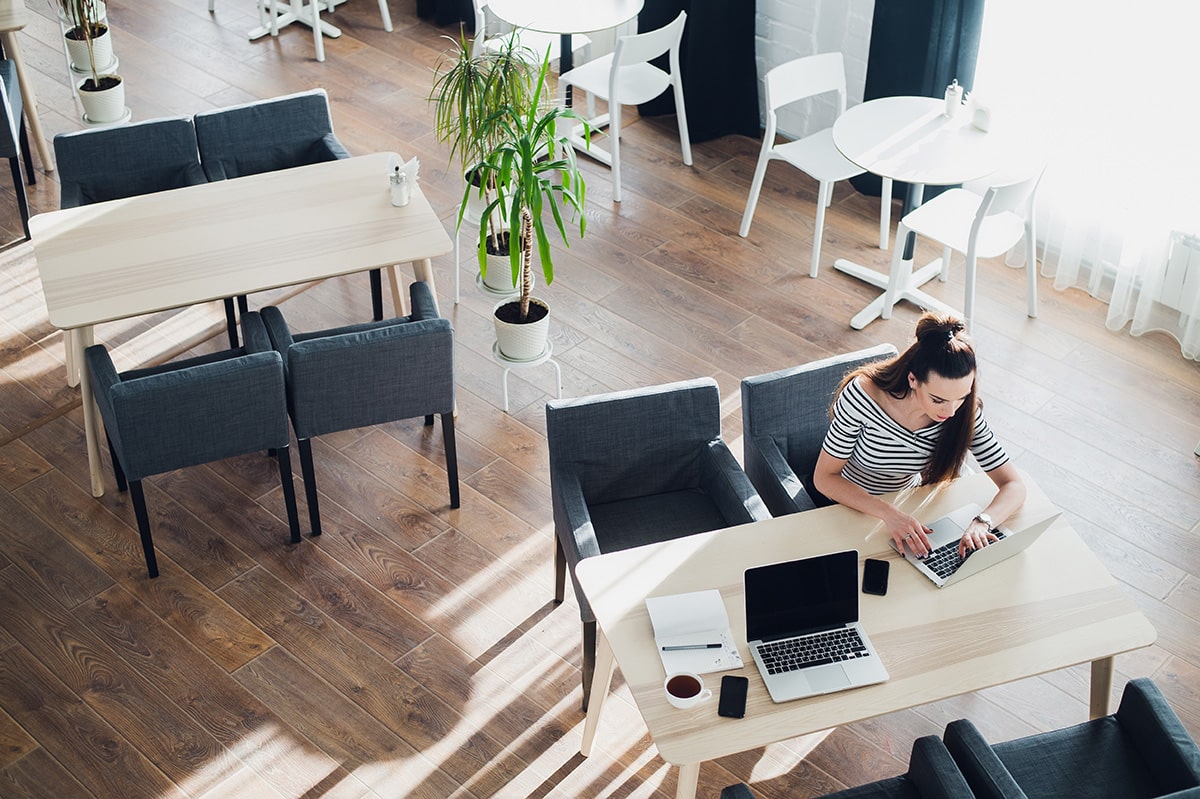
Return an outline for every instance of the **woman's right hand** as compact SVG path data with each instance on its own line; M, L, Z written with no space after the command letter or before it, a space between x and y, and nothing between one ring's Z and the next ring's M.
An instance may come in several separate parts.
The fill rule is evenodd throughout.
M928 536L932 532L914 517L894 507L892 512L885 520L889 534L897 549L902 552L906 544L909 550L919 558L925 557L931 550L930 542Z

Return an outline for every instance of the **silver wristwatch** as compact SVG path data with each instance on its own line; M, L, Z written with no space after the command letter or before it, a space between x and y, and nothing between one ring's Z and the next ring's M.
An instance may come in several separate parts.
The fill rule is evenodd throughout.
M980 512L974 516L973 520L981 522L985 524L989 531L995 529L993 520L991 516L985 512Z

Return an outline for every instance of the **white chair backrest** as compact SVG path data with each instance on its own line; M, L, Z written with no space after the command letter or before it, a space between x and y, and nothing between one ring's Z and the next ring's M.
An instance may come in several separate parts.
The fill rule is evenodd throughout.
M844 112L846 104L846 83L843 57L841 52L831 52L796 59L777 66L767 72L764 78L766 106L772 111L796 101L831 91L838 92L838 115Z
M614 56L614 68L647 62L670 50L670 67L673 74L677 73L679 67L678 60L680 44L687 16L686 11L681 11L676 19L659 29L644 33L619 37Z
M1039 167L1037 171L1027 174L1023 177L1015 180L992 184L988 189L980 210L980 215L994 215L1006 212L1016 212L1031 199L1044 173L1044 167Z

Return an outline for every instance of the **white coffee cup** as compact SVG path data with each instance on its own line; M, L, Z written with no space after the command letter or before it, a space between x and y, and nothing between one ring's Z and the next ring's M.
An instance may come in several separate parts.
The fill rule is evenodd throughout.
M712 690L705 687L702 679L695 673L682 672L668 675L664 681L664 692L669 702L676 708L686 709L707 701L712 695Z

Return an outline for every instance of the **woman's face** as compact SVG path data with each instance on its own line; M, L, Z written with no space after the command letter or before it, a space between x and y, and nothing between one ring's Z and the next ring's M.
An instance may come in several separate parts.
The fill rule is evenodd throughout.
M944 422L955 414L970 394L975 377L974 372L960 378L950 379L930 371L926 382L921 382L910 372L908 377L911 390L924 413L937 422Z

